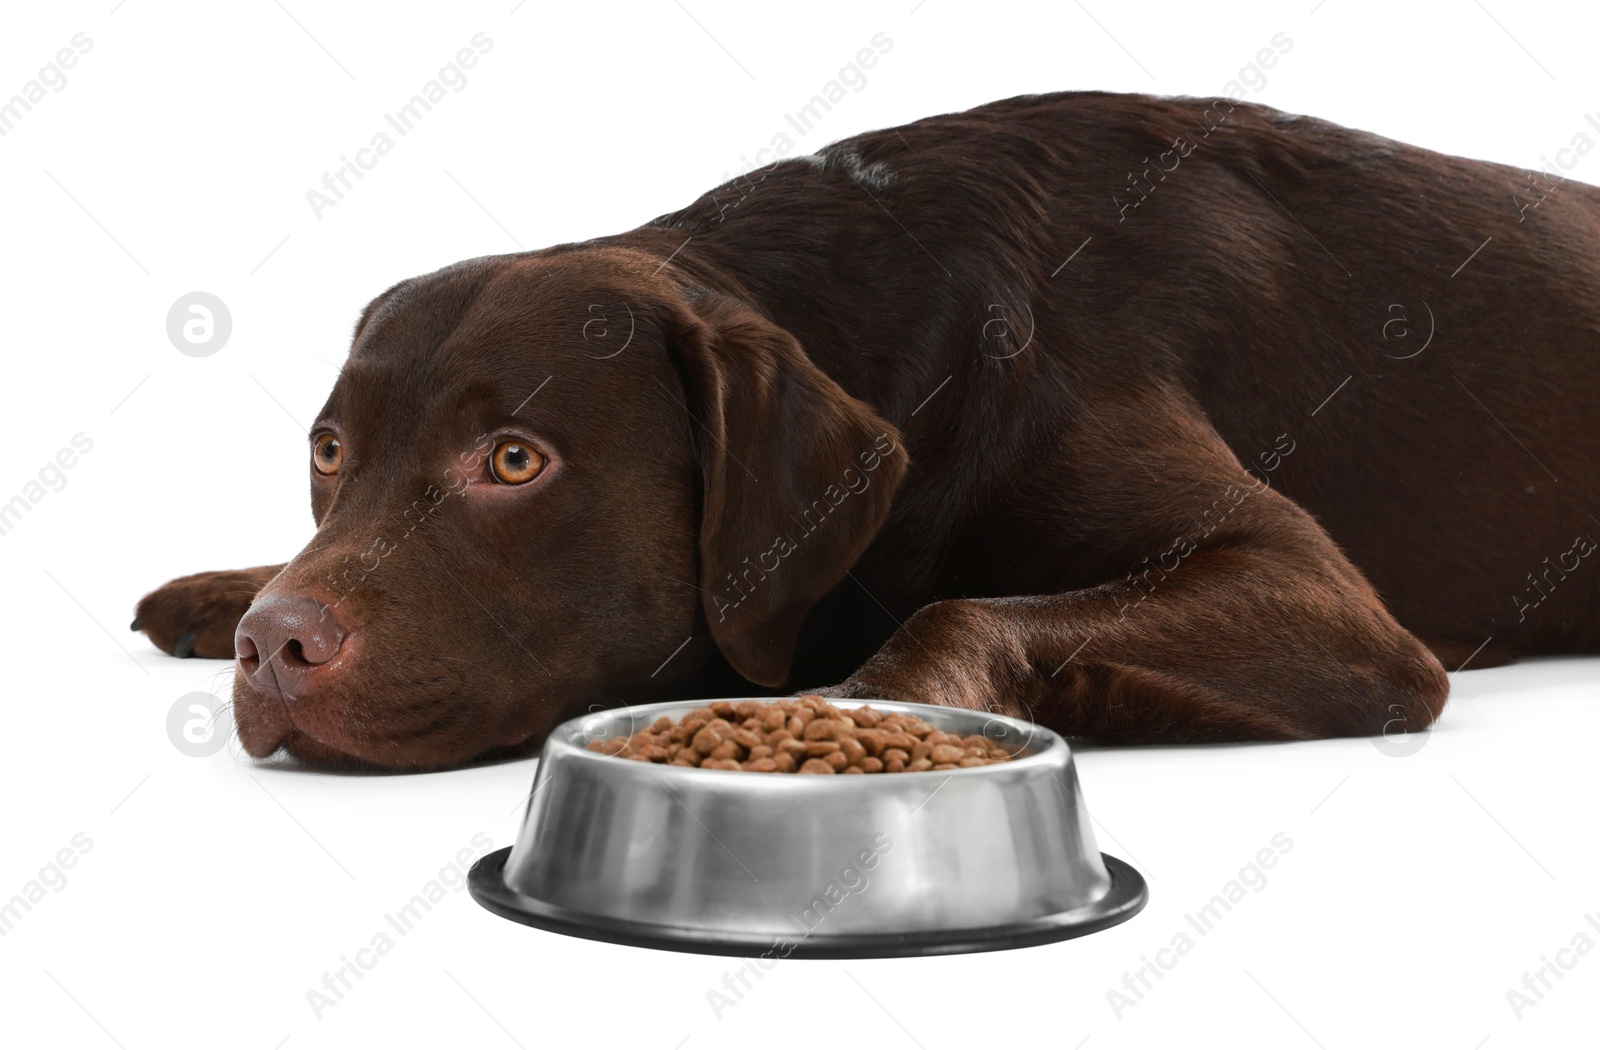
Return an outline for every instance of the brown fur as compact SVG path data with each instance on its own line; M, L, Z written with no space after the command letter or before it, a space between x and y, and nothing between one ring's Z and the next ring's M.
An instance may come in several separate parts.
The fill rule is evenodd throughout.
M556 721L590 706L838 683L829 694L955 704L1032 717L1062 732L1107 742L1294 739L1421 729L1439 716L1448 691L1444 667L1597 649L1600 572L1590 565L1600 433L1587 418L1600 393L1592 359L1600 307L1600 193L1246 104L1086 93L1019 98L862 136L743 177L634 232L544 251L472 260L396 286L368 306L322 420L343 438L347 459L337 479L312 478L317 537L288 566L184 578L146 597L135 621L169 652L187 634L197 655L224 656L247 589L325 609L343 640L334 659L288 669L282 697L240 671L235 718L250 753L427 769L533 748ZM531 441L552 459L527 487L496 486L483 475L483 454L501 434Z

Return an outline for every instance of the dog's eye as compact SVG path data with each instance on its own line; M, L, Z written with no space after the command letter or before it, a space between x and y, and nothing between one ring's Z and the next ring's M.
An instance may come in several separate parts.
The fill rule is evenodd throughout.
M313 466L318 473L324 475L333 475L338 471L342 457L342 444L335 436L329 433L317 435L313 442Z
M514 485L526 483L537 477L542 470L545 462L545 457L521 441L503 441L496 446L490 461L491 473L498 482Z

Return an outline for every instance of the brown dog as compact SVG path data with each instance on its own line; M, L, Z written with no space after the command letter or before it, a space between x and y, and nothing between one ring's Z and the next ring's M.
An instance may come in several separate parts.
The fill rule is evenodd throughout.
M366 307L348 361L310 436L315 539L288 565L183 578L141 600L134 625L175 655L237 656L235 721L251 755L285 751L309 762L436 768L533 747L556 721L588 706L843 682L826 693L991 708L1101 742L1294 739L1422 729L1442 710L1449 667L1597 648L1600 569L1592 565L1600 428L1581 421L1600 401L1593 356L1600 319L1600 192L1553 176L1449 157L1246 103L1084 93L1019 98L852 139L742 177L631 233L543 251L473 260L397 285Z

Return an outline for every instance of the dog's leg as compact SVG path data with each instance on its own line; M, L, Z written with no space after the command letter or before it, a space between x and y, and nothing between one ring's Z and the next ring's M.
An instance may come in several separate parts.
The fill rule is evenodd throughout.
M943 601L920 609L871 660L831 693L986 709L1038 721L1061 732L1107 743L1308 738L1414 732L1432 723L1445 703L1449 687L1443 669L1431 653L1390 618L1363 579L1336 552L1263 548L1198 551L1154 587L1119 583L1053 596Z
M1107 743L1290 739L1414 732L1434 722L1448 697L1448 679L1435 656L1391 617L1371 586L1309 514L1244 468L1217 440L1179 449L1170 444L1147 461L1174 471L1171 479L1118 492L1105 491L1086 505L1116 508L1106 522L1123 522L1124 541L1160 547L1123 551L1097 586L1042 596L945 600L919 609L849 680L826 692L841 696L938 703L1028 717L1064 733ZM1046 573L1073 575L1051 550L1017 552ZM1102 545L1116 540L1115 524L1100 530ZM1200 506L1208 508L1209 533L1196 521Z
M174 580L146 595L137 605L132 629L144 632L157 647L175 656L231 659L234 655L234 632L258 591L281 572L283 564L236 570L199 573Z
M1117 584L1050 597L946 600L920 609L851 679L824 693L961 706L1028 718L1067 734L1106 743L1292 739L1413 732L1430 725L1444 705L1449 685L1439 662L1367 596L1345 594L1328 580L1313 586L1287 572L1267 552L1196 554L1167 588L1142 602L1133 588Z

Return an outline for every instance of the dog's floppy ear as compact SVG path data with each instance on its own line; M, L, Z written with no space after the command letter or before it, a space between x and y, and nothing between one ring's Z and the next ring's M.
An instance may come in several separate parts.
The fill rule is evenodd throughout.
M702 600L711 631L726 660L744 677L763 686L781 686L787 678L801 622L814 603L841 580L877 534L908 464L900 433L868 405L852 397L812 363L794 336L743 304L717 293L703 292L669 310L668 339L687 391L703 487L699 545Z

